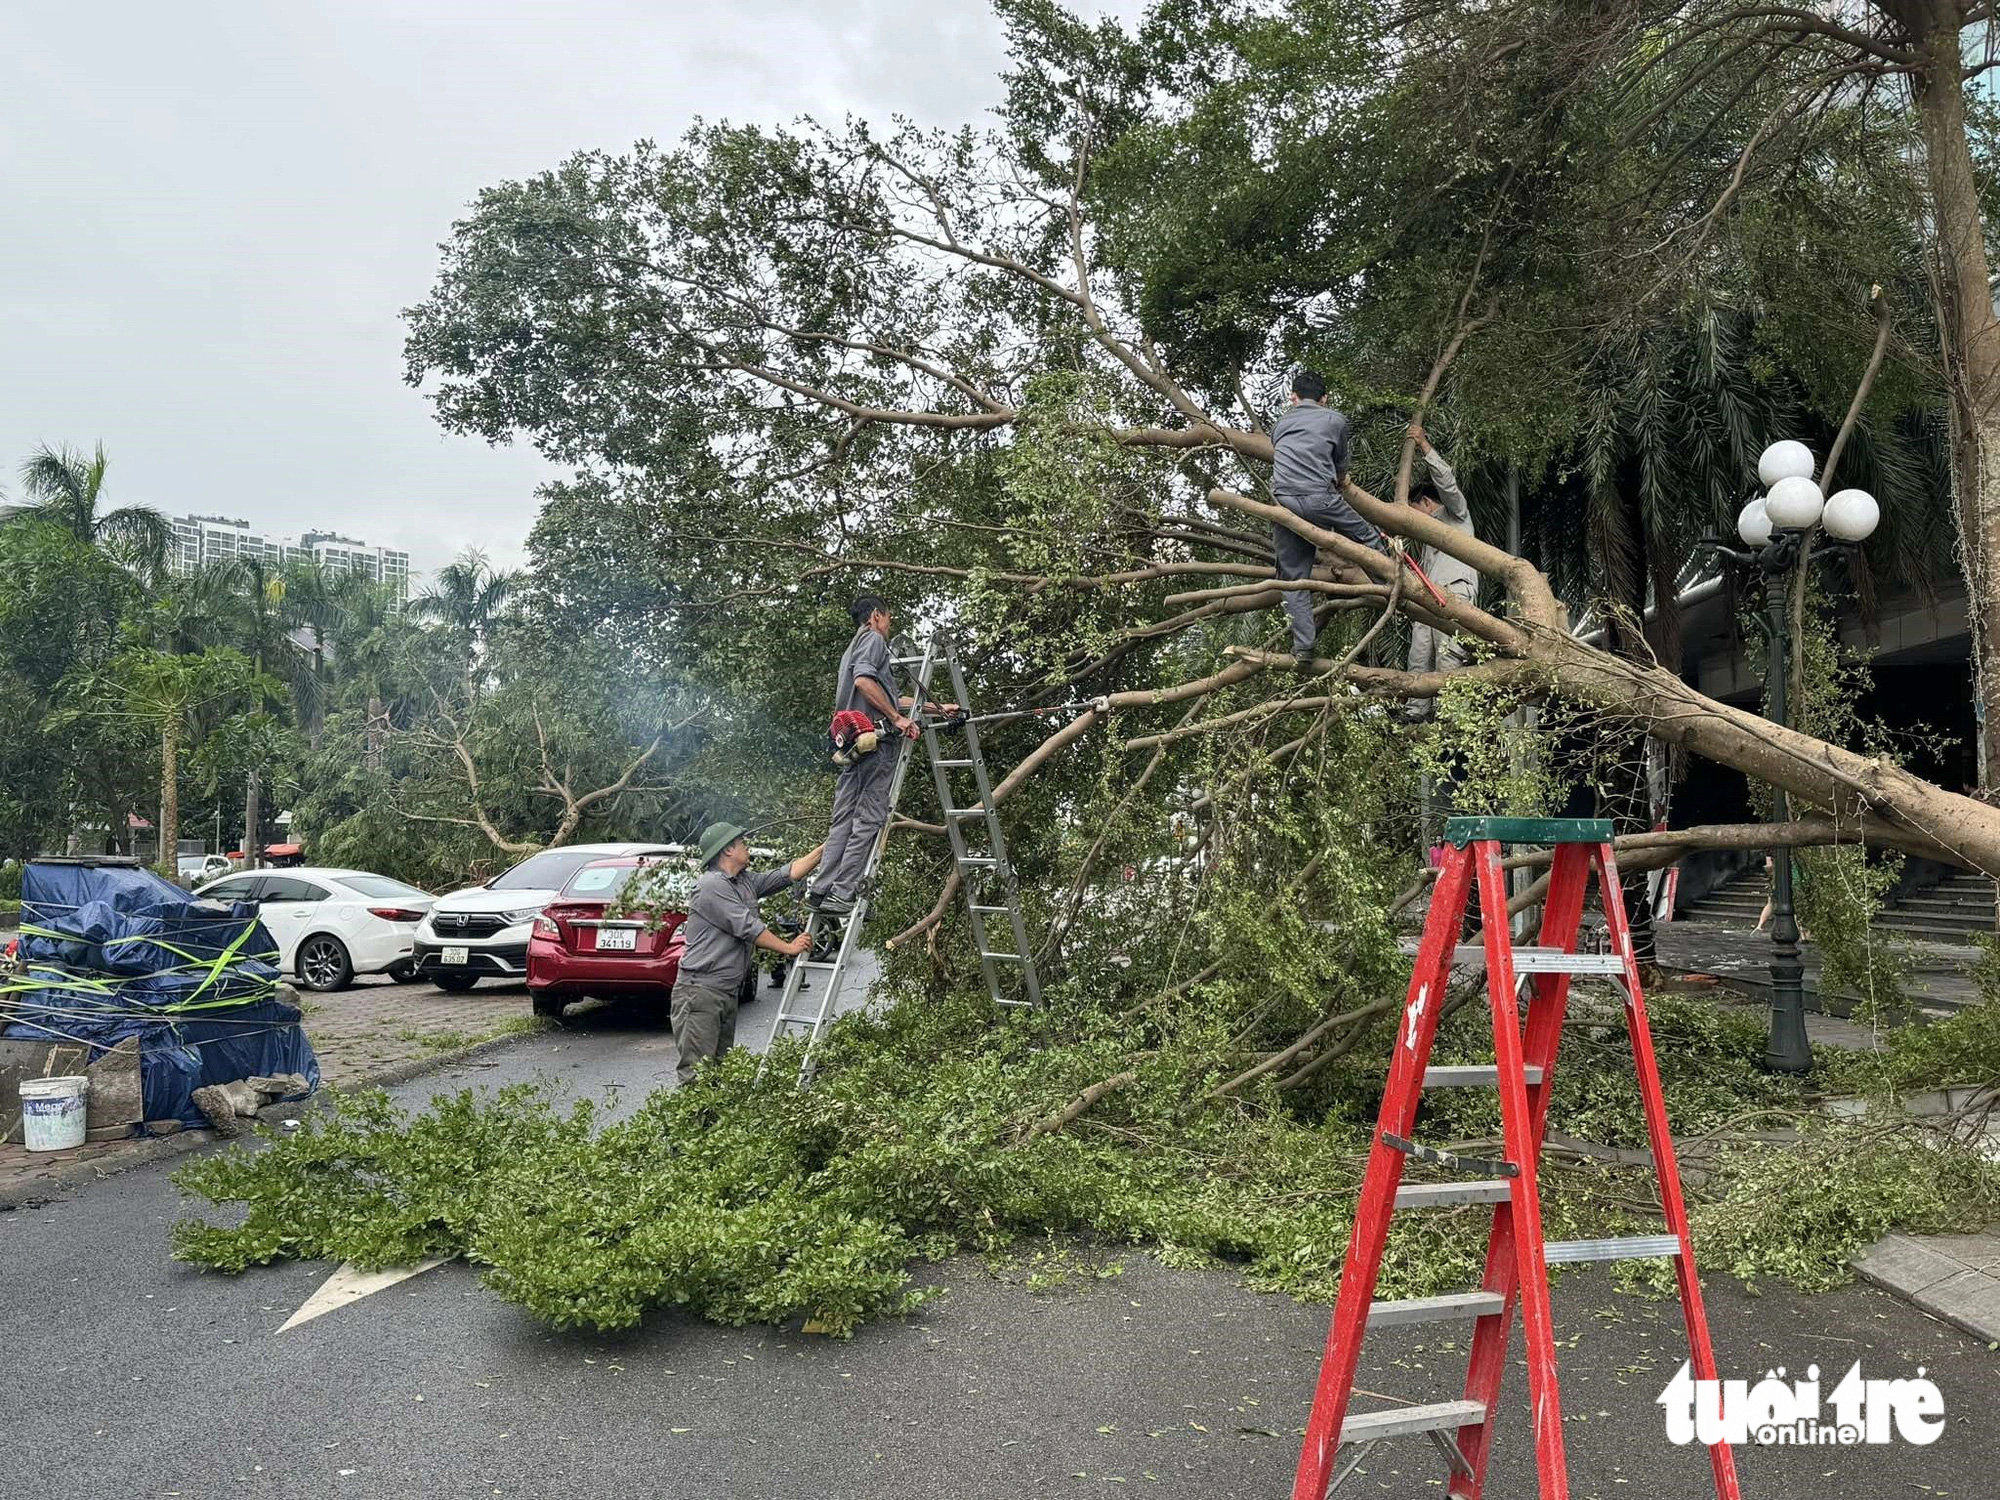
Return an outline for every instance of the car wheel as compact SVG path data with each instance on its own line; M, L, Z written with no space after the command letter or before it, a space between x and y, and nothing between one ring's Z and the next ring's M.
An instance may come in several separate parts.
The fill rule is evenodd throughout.
M295 972L304 988L318 992L337 991L346 988L352 980L353 970L348 952L339 939L327 934L317 934L305 939L297 953L294 965Z
M553 994L531 992L531 1002L534 1016L552 1020L561 1020L568 1002L563 997Z
M471 990L478 981L478 976L454 973L434 973L425 977L439 989L452 993L462 993Z

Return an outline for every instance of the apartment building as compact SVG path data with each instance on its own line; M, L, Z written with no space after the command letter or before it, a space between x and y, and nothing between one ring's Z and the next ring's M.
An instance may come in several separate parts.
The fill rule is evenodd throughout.
M205 564L240 559L259 560L274 567L291 560L308 558L359 573L375 582L389 585L398 599L408 599L411 563L406 551L375 546L331 531L307 531L296 539L273 537L252 529L247 521L223 516L189 515L168 518L172 534L170 561L175 568L186 571Z

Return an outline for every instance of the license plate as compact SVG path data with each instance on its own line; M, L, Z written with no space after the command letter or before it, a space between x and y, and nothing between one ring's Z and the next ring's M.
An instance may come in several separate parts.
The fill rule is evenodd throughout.
M469 951L467 947L458 947L444 947L440 950L439 961L441 965L449 967L463 967L469 963Z
M596 951L636 951L637 930L626 928L598 928L596 939Z

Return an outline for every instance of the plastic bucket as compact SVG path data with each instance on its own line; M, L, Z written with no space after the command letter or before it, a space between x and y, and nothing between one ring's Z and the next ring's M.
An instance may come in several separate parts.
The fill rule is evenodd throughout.
M57 1151L77 1148L85 1143L88 1079L79 1075L21 1080L19 1088L22 1109L24 1145L28 1151Z

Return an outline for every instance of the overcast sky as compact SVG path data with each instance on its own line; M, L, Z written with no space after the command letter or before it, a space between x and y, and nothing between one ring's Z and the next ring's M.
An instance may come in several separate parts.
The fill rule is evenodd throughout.
M480 187L549 167L576 149L676 137L694 117L764 120L903 112L931 124L976 118L998 101L1003 39L982 0L761 0L283 0L97 0L0 7L0 181L9 210L0 248L0 459L9 492L16 466L36 444L106 445L109 502L236 516L277 535L328 527L410 552L418 569L435 567L468 544L516 562L547 467L531 452L442 434L421 397L402 383L400 310L426 294L447 228ZM1108 0L1086 8L1131 16L1138 0Z

